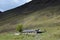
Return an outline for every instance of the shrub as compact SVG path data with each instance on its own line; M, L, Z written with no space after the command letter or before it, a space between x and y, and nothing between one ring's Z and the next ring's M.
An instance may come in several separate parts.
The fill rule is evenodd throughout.
M18 24L16 29L18 32L22 32L23 28L23 25L21 23L19 26Z

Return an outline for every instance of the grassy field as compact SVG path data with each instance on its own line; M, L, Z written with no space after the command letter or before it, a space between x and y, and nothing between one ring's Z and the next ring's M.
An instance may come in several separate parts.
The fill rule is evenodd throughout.
M1 30L5 29L4 30L9 28L12 29L10 28L15 28L17 24L23 24L24 28L27 29L38 29L38 28L44 31L45 31L45 32L41 34L31 35L26 35L22 34L17 36L15 35L13 34L15 33L4 33L0 34L0 40L60 40L60 6L56 6L54 7L48 7L44 9L34 12L28 15L24 15L24 17L20 17L18 16L10 18L7 20L2 22L2 24L6 22L8 22L8 25L7 23L1 26L0 29ZM16 24L13 22L18 21ZM15 19L14 20L14 21L11 20Z
M0 40L60 40L60 27L56 26L58 27L43 27L45 28L41 27L40 29L42 30L46 30L46 32L41 34L30 35L28 34L29 35L24 34L18 35L14 35L14 33L6 33L0 34Z

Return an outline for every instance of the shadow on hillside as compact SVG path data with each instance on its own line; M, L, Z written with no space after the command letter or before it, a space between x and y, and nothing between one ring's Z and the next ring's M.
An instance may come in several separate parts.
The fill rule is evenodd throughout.
M21 16L28 15L36 11L41 10L48 7L60 5L60 0L48 0L44 1L40 0L34 0L31 2L26 4L16 8L11 10L9 10L0 14L0 21L4 21L8 19L9 18L11 18L17 16ZM6 22L2 24L0 22L0 25L3 25L9 22ZM11 21L10 20L10 22L11 22Z

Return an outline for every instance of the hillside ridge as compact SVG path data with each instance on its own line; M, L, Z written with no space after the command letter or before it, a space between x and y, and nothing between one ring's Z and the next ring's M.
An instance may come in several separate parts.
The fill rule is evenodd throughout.
M15 29L16 26L16 24L23 23L23 24L28 24L29 23L30 26L32 24L34 25L38 24L39 25L40 23L38 23L38 22L41 22L42 19L44 21L46 19L46 22L48 19L56 17L60 15L60 12L59 11L60 11L60 0L32 0L32 1L14 9L13 9L0 13L0 27L1 29L0 30L2 32L1 30L6 31L6 30L11 30L12 29L12 30ZM38 19L36 20L36 24L34 24L35 23L35 19ZM30 24L29 22L31 22ZM32 21L33 21L33 24ZM31 19L29 20L29 19ZM39 21L37 22L37 21ZM55 21L54 22L55 22ZM46 23L47 23L47 22Z

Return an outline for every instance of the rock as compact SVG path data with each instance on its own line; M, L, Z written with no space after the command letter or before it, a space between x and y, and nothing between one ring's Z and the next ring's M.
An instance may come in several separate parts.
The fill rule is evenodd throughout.
M14 33L14 35L20 35L20 33Z

